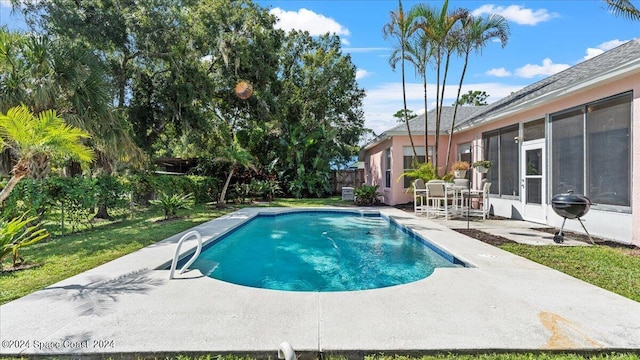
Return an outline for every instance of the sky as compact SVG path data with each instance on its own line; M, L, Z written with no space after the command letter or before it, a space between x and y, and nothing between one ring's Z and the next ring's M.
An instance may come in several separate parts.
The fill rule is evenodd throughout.
M485 91L489 95L488 102L494 102L524 87L630 40L640 37L640 23L610 14L603 0L509 1L449 1L449 9L466 8L475 16L498 14L508 19L510 33L507 45L503 49L498 41L490 43L478 54L470 58L461 93L471 90ZM330 32L341 36L343 54L349 54L357 70L358 85L366 91L363 107L366 127L378 134L398 124L393 114L403 108L401 74L399 70L394 71L389 64L389 57L397 43L382 36L382 28L390 20L389 13L397 8L398 0L254 0L257 4L270 10L279 20L276 26L285 30L296 29L309 31L312 36ZM419 114L424 112L424 103L422 81L409 64L406 71L408 108ZM454 103L463 63L456 58L449 69L444 104L449 105ZM11 11L9 0L0 0L0 26L6 25L11 29L25 28L23 19ZM435 108L435 72L431 67L428 73L428 110ZM420 2L440 9L442 1L402 0L405 11ZM636 7L640 7L640 0L631 0Z

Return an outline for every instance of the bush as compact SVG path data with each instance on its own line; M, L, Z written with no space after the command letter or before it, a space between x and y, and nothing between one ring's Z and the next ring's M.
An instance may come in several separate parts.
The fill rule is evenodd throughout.
M191 205L193 204L193 196L191 193L184 195L179 195L175 194L169 195L165 193L162 193L159 199L150 201L153 205L157 205L162 209L164 213L165 219L168 219L177 217L177 210L184 209L191 209Z
M0 219L0 271L3 259L12 253L13 257L13 266L15 267L25 261L19 256L19 250L24 247L31 245L49 236L49 233L44 229L39 228L39 224L34 226L28 225L37 220L36 216L24 219L27 215L26 211L22 216L14 218L8 222L4 220Z
M434 179L438 179L437 171L434 165L430 162L426 163L423 163L415 169L408 170L404 171L398 179L399 182L403 177L409 177L412 181L416 179L421 179L427 182Z
M111 219L110 215L108 213L108 209L121 208L125 208L128 204L128 196L127 198L128 189L124 182L117 178L118 177L103 175L105 176L100 176L95 179L95 183L94 190L96 194L96 201L98 208L98 213L94 216L98 218Z
M362 185L354 189L355 201L356 205L365 206L369 206L377 204L379 201L379 197L383 195L378 192L378 185L373 186L371 185Z
M170 195L189 193L193 194L195 202L200 203L215 201L218 196L220 185L220 180L213 177L189 175L184 176L168 175L160 175L152 173L140 173L130 176L130 186L132 194L132 198L135 203L142 205L149 205L151 199L157 198L157 194L166 193Z
M2 205L0 213L4 219L15 218L28 211L32 211L40 217L43 217L53 204L47 193L47 181L36 181L26 178L19 182Z

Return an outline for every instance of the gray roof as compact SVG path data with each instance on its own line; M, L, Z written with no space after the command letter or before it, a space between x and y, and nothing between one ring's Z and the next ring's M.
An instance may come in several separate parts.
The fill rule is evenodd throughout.
M460 106L457 111L455 132L499 119L510 114L516 113L558 98L593 84L611 81L631 73L640 72L640 39L634 39L595 57L580 63L528 86L486 106L475 107L469 106ZM406 124L399 124L381 134L364 148L369 147L389 136L400 135L407 135ZM441 119L441 134L447 134L450 129L453 115L453 106L445 106L443 110L443 115ZM412 134L424 135L424 114L409 121ZM435 133L435 114L435 109L427 113L429 121L429 134Z
M456 113L456 123L458 123L469 118L482 111L487 106L458 106ZM440 127L440 133L442 134L446 133L450 130L454 111L454 106L443 106ZM422 114L408 121L412 135L424 135L425 125L425 114ZM403 122L385 132L380 136L387 135L406 135L408 134L406 126ZM429 134L435 134L435 125L436 113L434 108L426 114L427 118Z
M529 109L534 106L562 96L584 87L609 79L613 81L622 74L640 72L640 38L630 41L590 59L577 64L565 70L548 77L511 94L504 98L486 106L479 112L459 121L456 129L458 130L487 122L517 111Z

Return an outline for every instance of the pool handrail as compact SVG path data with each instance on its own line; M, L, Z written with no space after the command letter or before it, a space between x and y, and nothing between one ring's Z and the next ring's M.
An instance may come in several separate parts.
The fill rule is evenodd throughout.
M188 267L196 260L200 253L202 248L202 236L198 231L194 230L183 235L179 241L177 245L175 253L172 262L170 270L170 274L169 279L173 279L177 264L180 253L180 249L184 241L189 238L195 235L197 239L198 243L196 251L186 264L180 269L179 275L185 272Z

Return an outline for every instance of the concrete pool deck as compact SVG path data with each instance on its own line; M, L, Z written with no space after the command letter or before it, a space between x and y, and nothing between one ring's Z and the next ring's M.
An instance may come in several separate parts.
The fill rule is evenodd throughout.
M470 268L441 268L425 279L413 283L374 290L326 293L277 291L244 287L204 277L196 269L169 281L169 270L156 270L171 260L180 234L53 285L0 307L0 355L33 355L56 354L87 355L208 352L275 355L279 344L287 340L298 353L397 353L541 350L602 351L640 351L640 304L458 233L442 225L393 208L375 208L428 239L437 246L469 264ZM196 227L206 240L238 224L257 212L278 211L271 208L242 209ZM183 247L186 251L195 246L195 240L189 240Z

